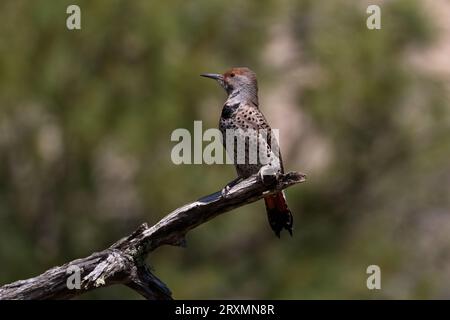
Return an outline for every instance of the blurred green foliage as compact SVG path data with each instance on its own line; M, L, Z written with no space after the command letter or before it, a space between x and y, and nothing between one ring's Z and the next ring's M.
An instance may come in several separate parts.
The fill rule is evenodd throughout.
M308 157L308 149L302 149L302 136L286 151L285 168L310 173L308 183L286 190L296 224L294 238L276 239L268 227L262 202L246 206L203 225L188 235L188 249L162 247L148 258L157 275L170 286L175 298L284 298L288 299L331 298L448 298L450 293L443 283L450 278L447 250L449 246L450 134L447 82L412 67L406 60L407 53L434 45L433 19L426 15L419 1L395 0L382 5L382 30L367 30L365 7L358 1L269 0L259 1L172 1L116 0L76 1L82 12L82 30L66 30L66 7L74 1L24 0L0 2L0 284L34 276L53 266L101 250L145 222L154 223L175 208L223 187L236 174L230 165L174 165L170 160L170 132L179 127L192 129L194 120L204 120L204 127L216 127L224 95L216 85L197 76L203 72L220 72L232 66L249 66L260 75L261 96L270 96L277 79L299 64L296 57L278 68L265 57L268 43L273 41L273 29L281 24L293 45L300 48L302 63L316 66L318 75L313 84L295 86L296 112L311 121L314 132L304 134L327 141L329 159L319 171L308 167L300 160ZM121 286L94 291L82 298L138 298L136 294ZM375 263L382 269L382 291L373 292L366 289L366 268ZM274 105L262 105L265 114L273 114Z

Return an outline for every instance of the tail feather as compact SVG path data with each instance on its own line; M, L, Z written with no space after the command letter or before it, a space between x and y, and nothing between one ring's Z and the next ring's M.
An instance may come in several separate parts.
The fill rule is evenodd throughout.
M289 208L288 207L284 192L280 192L264 198L269 222L272 229L277 236L280 237L280 233L283 228L287 230L292 237L293 217Z

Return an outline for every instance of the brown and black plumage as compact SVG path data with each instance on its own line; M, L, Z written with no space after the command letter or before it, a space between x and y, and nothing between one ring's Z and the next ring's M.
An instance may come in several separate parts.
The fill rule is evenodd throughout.
M231 150L237 173L239 178L246 178L259 172L262 167L268 163L263 163L258 157L256 162L249 160L249 149L252 143L256 143L257 150L265 150L269 165L279 172L284 172L280 151L276 139L272 139L272 131L267 121L259 108L258 95L258 87L255 73L248 68L243 67L239 68L233 68L223 74L203 74L202 76L208 77L217 80L227 93L228 97L222 109L219 125L219 128L222 133L223 137L224 146L227 147L227 130L232 130L241 133L245 140L245 154L242 155L243 159L238 160L237 144L233 144L235 149ZM293 217L287 205L284 192L280 192L264 198L265 202L268 219L271 227L279 238L282 228L287 229L292 236ZM257 135L263 131L267 132L267 136Z

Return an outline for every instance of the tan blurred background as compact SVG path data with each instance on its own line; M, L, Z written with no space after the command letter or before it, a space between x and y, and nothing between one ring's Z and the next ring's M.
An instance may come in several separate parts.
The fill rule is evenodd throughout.
M152 224L177 207L220 189L236 176L232 165L174 165L170 160L170 133L177 128L193 128L193 120L203 120L204 128L216 127L225 95L217 85L198 76L201 72L220 72L232 66L249 66L259 75L261 107L272 126L280 129L285 168L308 173L308 182L286 190L295 221L294 237L276 238L268 226L262 201L220 216L188 234L188 248L161 247L148 258L156 273L172 289L175 298L259 298L263 299L380 298L450 298L450 102L450 3L446 0L327 1L323 0L188 1L102 0L89 1L3 0L0 4L0 285L36 275L51 267L105 248L146 221ZM137 294L122 286L98 290L80 298L140 298ZM366 267L373 264L381 266L382 290L369 291L366 286ZM382 11L382 30L366 29L367 5L379 4ZM70 31L66 29L67 5L80 5L82 30Z

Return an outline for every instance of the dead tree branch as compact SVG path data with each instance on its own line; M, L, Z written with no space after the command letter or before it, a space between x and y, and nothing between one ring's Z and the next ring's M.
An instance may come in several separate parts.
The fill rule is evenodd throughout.
M148 299L171 299L171 293L167 286L152 273L145 262L147 255L160 246L166 244L180 246L185 246L186 242L185 237L188 231L204 223L220 214L227 212L233 209L256 201L267 195L305 181L305 175L295 172L291 172L286 174L266 176L263 182L258 174L236 184L224 197L220 191L179 208L169 214L151 228L145 223L130 235L118 241L108 248L100 252L96 252L85 258L75 260L60 266L55 267L36 277L18 281L0 287L0 300L5 299L68 299L97 288L117 284L123 284L133 289ZM75 267L80 271L81 279L80 288L68 289L67 280L71 274L70 269Z

